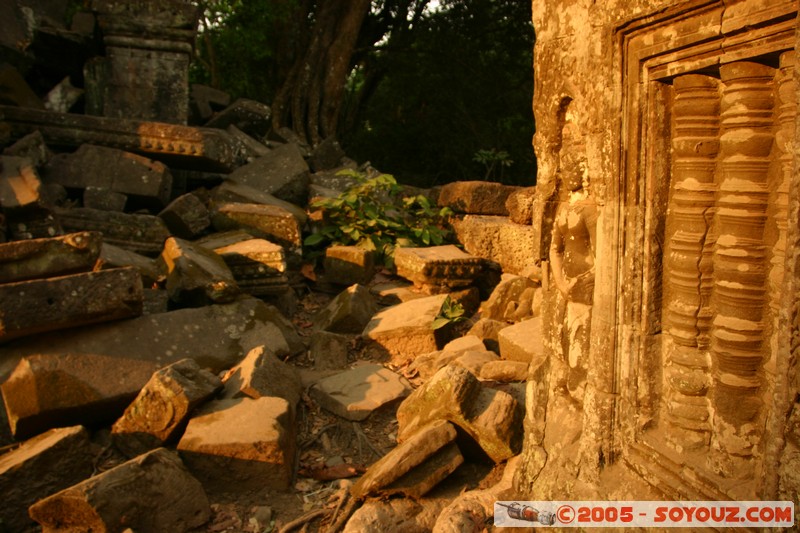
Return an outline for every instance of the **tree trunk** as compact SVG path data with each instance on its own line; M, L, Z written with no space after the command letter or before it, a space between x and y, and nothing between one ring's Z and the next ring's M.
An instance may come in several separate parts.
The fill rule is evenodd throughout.
M351 69L351 60L362 24L370 6L370 0L319 0L316 7L311 37L305 53L298 58L273 102L273 125L275 129L286 126L291 128L312 146L317 144L327 137L336 133L347 77Z

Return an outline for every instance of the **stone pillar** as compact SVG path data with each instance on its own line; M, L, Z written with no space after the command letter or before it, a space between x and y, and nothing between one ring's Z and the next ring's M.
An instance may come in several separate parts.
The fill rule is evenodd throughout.
M711 342L713 385L712 393L713 427L709 467L724 477L745 478L754 476L755 456L760 437L759 420L762 414L762 368L764 360L764 312L766 292L766 249L764 238L769 193L767 181L773 138L773 69L762 64L743 61L720 66L720 73L724 85L721 104L721 178L715 223L719 231L713 262L715 279L713 301L715 312Z
M100 86L98 91L87 90L87 108L100 112L107 117L137 119L182 124L186 124L188 115L188 68L191 59L197 19L197 9L186 0L138 0L129 2L118 0L95 0L93 4L104 38L106 56L100 69L96 63L86 72L93 73Z
M670 239L666 262L666 282L670 295L666 315L666 329L670 341L667 345L665 376L667 380L667 418L670 422L668 440L678 450L703 448L708 445L710 428L707 394L710 385L708 348L712 314L710 304L713 282L712 254L715 240L712 230L716 186L715 175L719 143L719 81L708 76L691 74L678 77L674 82L675 95L673 109L674 124L672 173L674 186L667 222L675 229Z

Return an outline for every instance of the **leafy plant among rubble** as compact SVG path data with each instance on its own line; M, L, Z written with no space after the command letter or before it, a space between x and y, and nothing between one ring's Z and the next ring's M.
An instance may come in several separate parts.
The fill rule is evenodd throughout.
M431 325L431 329L435 330L443 327L451 323L457 323L466 320L465 311L463 305L458 302L451 300L449 294L444 300L438 314L437 315Z
M403 196L401 188L392 175L386 174L369 175L363 172L345 169L337 174L353 178L355 183L336 197L319 199L311 202L311 208L322 212L322 224L304 240L308 256L313 258L322 254L329 245L355 245L376 251L379 257L389 269L393 266L394 249L398 246L425 246L440 245L451 241L451 233L446 221L453 211L447 207L438 208L424 195Z

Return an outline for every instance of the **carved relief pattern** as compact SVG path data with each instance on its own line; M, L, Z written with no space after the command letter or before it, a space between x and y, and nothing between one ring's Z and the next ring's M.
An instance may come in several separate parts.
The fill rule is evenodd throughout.
M712 229L716 189L715 178L716 162L719 149L719 124L720 118L719 83L716 79L702 75L691 74L675 78L673 113L674 120L672 173L674 186L669 214L670 224L676 228L668 244L666 279L672 293L666 312L667 331L673 344L668 352L666 369L667 387L667 417L670 422L669 440L677 449L696 449L708 445L710 426L706 394L710 383L708 352L711 310L710 304L713 281L712 253L714 244Z
M773 137L773 69L761 64L742 61L720 66L720 73L724 84L721 103L720 167L721 176L715 224L719 233L713 257L714 279L713 305L715 310L711 342L713 383L712 391L713 427L709 467L720 475L738 478L752 476L755 467L753 459L760 434L757 428L761 407L759 393L762 383L761 371L764 355L763 325L766 290L766 248L764 234L769 196L767 181Z

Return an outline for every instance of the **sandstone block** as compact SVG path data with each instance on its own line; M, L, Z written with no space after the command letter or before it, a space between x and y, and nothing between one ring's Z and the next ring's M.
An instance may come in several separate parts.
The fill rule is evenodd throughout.
M407 380L381 365L373 364L365 364L322 379L312 386L309 393L322 407L335 414L349 420L359 421L368 417L371 412L388 403L399 399L411 393L411 387Z
M331 136L325 139L314 148L309 158L309 164L314 172L331 169L339 166L346 155L335 137Z
M308 196L309 174L309 169L297 144L291 143L274 148L267 156L261 157L252 162L237 169L230 174L230 178L240 183L266 192L288 202L298 205L305 205Z
M204 524L210 517L210 505L202 486L186 469L176 454L163 448L159 448L129 461L37 502L29 510L30 516L41 525L44 531L122 531L128 529L135 531L163 531L184 532Z
M475 181L459 181L443 185L438 199L438 205L450 207L454 212L467 214L508 216L508 211L506 207L506 201L509 195L520 188L493 182Z
M104 242L112 244L134 252L145 254L157 254L162 250L164 242L169 236L169 232L162 220L156 216L143 214L132 214L86 208L54 208L54 212L63 228L67 231L75 232L84 231L97 231L103 234Z
M388 282L376 283L370 287L370 291L380 305L391 306L416 299L424 298L429 296L416 289L415 290L413 284L403 280L393 280Z
M215 115L206 123L206 127L224 129L231 125L235 125L237 128L258 139L264 138L271 126L270 118L271 116L271 109L266 105L256 101L243 98L239 98Z
M435 420L447 420L458 426L471 436L474 440L493 461L499 462L514 456L520 451L522 434L522 411L517 401L507 393L483 387L475 376L467 370L457 366L451 365L443 368L402 402L397 412L398 427L398 442L410 439L422 427Z
M512 361L519 361L528 363L539 358L543 355L543 340L542 322L541 315L518 323L503 329L498 334L498 339L501 359Z
M0 285L0 342L48 331L139 316L142 310L142 284L141 277L135 268L127 267L117 269L77 274L39 280L24 281Z
M83 207L107 211L123 212L127 203L128 199L127 195L103 187L89 186L84 189L83 194Z
M128 456L133 457L162 446L177 437L186 425L193 410L212 396L223 385L216 375L202 369L193 359L184 359L156 371L144 386L138 395L112 427L111 434L115 446Z
M324 267L325 282L344 285L364 284L371 280L375 272L374 252L355 246L330 246L325 250Z
M438 314L447 295L441 294L413 300L387 308L375 314L363 331L362 336L379 352L389 355L395 364L403 364L410 361L419 354L437 351L447 340L447 328L432 329L432 323Z
M466 335L474 335L480 338L484 343L487 348L499 354L499 344L498 340L499 332L510 325L506 322L485 318L480 318L470 329Z
M432 531L437 518L449 500L445 498L425 498L417 501L407 498L393 498L391 499L368 499L354 513L343 529L342 533L381 533L394 530L412 533L420 533Z
M263 346L258 346L249 351L243 360L227 372L223 378L225 398L249 397L254 399L272 396L285 399L293 410L300 399L303 389L299 376L294 367L283 362Z
M536 187L527 187L516 190L507 197L506 203L506 207L509 214L509 219L516 224L531 225L534 206L536 199Z
M9 242L0 245L0 283L6 283L61 275L92 269L100 253L103 236L95 232L82 232L58 237Z
M194 239L200 236L211 224L209 211L204 203L194 194L188 193L178 197L168 204L158 215L165 223L170 232L175 236L185 239Z
M248 163L259 157L265 156L270 153L270 148L232 124L226 127L226 131L233 137L240 142L246 155Z
M212 116L215 111L220 111L230 104L230 95L224 91L200 84L192 84L189 91L190 103L190 107L193 116L197 122L207 122Z
M0 348L0 363L35 354L98 354L149 361L158 367L186 358L195 359L199 365L216 373L229 368L239 362L245 354L254 347L263 345L280 357L299 353L305 346L291 323L274 307L254 298L242 298L230 304L221 304L149 315L105 325L78 328L17 341L5 348ZM141 385L145 383L152 373L152 366Z
M497 262L501 265L503 272L515 274L521 272L533 263L538 257L538 247L535 240L534 226L515 224L509 221L507 217L467 215L462 218L453 218L452 225L457 239L464 247L467 253Z
M41 182L37 170L29 160L24 158L4 155L0 157L0 206L6 215L26 210L39 209L43 208L40 194Z
M283 247L263 239L254 238L246 232L239 230L210 235L197 243L212 250L221 257L230 270L239 286L243 291L256 296L278 295L284 293L289 287L286 272L287 268L286 255Z
M400 444L371 466L352 488L350 493L357 498L362 498L368 495L378 494L380 490L398 480L451 443L456 439L457 433L454 425L444 420L434 420L429 424L419 428L417 432Z
M207 302L224 303L232 301L240 292L232 274L222 258L212 251L206 248L175 237L171 237L166 240L161 256L167 270L166 287L173 301L191 304L203 304Z
M25 442L18 448L0 456L0 491L3 495L3 504L0 508L0 524L9 531L24 531L36 526L27 513L27 508L40 499L80 482L92 475L94 460L97 452L91 443L88 431L80 426L53 429Z
M154 363L146 361L98 355L65 353L57 355L33 355L23 358L6 381L0 386L11 430L16 438L25 438L52 428L79 424L86 425L98 425L112 421L120 416L128 404L139 392L157 367Z
M111 244L104 242L101 247L97 265L102 269L110 269L128 266L136 268L139 272L142 278L143 287L150 287L155 283L165 276L165 274L162 263L156 260Z
M178 445L178 449L190 470L207 485L224 487L233 483L240 487L259 489L286 489L291 482L295 455L295 443L293 409L283 398L263 397L257 399L247 398L219 400L208 405L190 421L185 432Z
M495 288L488 300L481 307L481 317L501 321L517 321L516 317L524 310L524 302L527 302L527 312L524 317L532 316L532 294L536 284L527 277L510 274L504 274L500 282ZM522 297L528 290L528 298Z
M310 354L311 358L314 362L314 368L320 370L338 370L343 369L347 366L349 349L351 336L321 330L314 333L311 339L310 350Z
M528 378L528 371L529 363L520 361L497 360L485 363L481 368L479 376L482 380L494 381L507 383L510 382L525 382Z
M291 252L298 252L301 248L301 229L296 218L289 211L277 206L258 204L227 203L216 206L212 215L212 223L215 229L222 231L237 229L244 229L256 236L263 238L281 245Z
M228 177L225 181L213 190L212 195L213 201L218 204L231 203L256 204L272 205L283 208L293 214L301 226L305 225L308 216L305 209L296 204L291 203L280 199L266 192L238 182Z
M341 292L324 308L313 317L314 324L319 329L336 333L361 333L369 322L377 309L375 302L369 290L365 286L356 284Z
M38 130L23 137L4 149L2 153L5 155L19 157L27 159L35 167L39 167L45 164L53 155L47 146L41 132Z
M418 287L426 291L435 293L446 292L451 289L471 286L484 271L484 259L466 253L453 245L444 245L424 248L415 248L407 247L397 248L395 252L395 262L397 269L397 274L411 281Z
M169 202L172 188L172 176L168 168L164 164L124 150L89 144L84 144L74 153L54 158L48 166L47 179L69 188L84 189L88 187L95 187L126 195L158 205L164 205Z
M419 499L452 473L465 461L457 444L453 442L444 447L404 476L380 490L381 494L386 496L401 495L408 498Z

